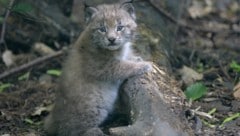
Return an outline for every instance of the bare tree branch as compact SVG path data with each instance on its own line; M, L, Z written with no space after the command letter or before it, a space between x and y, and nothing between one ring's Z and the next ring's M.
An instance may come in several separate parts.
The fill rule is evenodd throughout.
M40 58L38 58L28 63L22 65L18 67L11 69L8 71L6 71L0 74L0 80L2 80L2 79L14 74L15 74L29 68L40 64L44 62L60 56L64 54L64 52L63 51L59 51L53 54L48 55Z

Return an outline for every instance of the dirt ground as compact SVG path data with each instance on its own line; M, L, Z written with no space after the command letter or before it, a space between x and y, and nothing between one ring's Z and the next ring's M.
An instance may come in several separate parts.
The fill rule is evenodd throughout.
M174 47L174 61L172 61L173 74L178 82L182 83L182 89L185 90L189 83L183 80L183 75L180 71L184 65L203 76L198 80L208 87L208 93L204 97L193 102L189 110L199 109L198 111L202 113L207 113L214 108L217 110L209 117L201 114L189 115L189 124L195 129L196 135L229 136L240 136L240 117L230 121L221 126L222 122L228 117L236 113L240 114L240 95L234 95L234 86L236 91L240 90L236 86L240 81L240 72L235 71L230 65L234 60L240 65L240 7L239 1L232 1L224 5L218 5L208 12L204 10L201 15L191 14L185 14L183 19L188 27L180 24L176 39L176 44ZM16 73L0 80L0 85L5 84L7 87L0 92L0 136L33 136L44 135L42 127L43 121L50 111L55 98L54 92L56 91L57 82L59 78L57 71L61 69L62 62L65 56L61 56L43 62L39 65L33 66L25 70ZM29 20L33 25L25 25L20 21L25 21L20 14L12 14L9 18L8 22L9 26L6 33L6 44L1 44L1 55L8 49L13 51L16 64L7 67L6 62L1 59L0 64L0 74L13 68L42 56L42 52L31 51L28 46L24 46L28 40L39 41L35 38L40 29L48 29L47 27L38 25L37 22ZM69 44L70 40L64 34L60 40L53 36L48 39L45 44L50 45L57 51L59 42L63 46ZM24 37L12 36L13 31L22 34L24 30L27 30L26 35L33 35L33 38L27 39ZM196 10L200 10L192 5L189 9ZM203 8L207 8L206 4ZM34 29L30 28L34 25ZM55 72L48 72L52 70ZM17 29L22 28L22 30Z

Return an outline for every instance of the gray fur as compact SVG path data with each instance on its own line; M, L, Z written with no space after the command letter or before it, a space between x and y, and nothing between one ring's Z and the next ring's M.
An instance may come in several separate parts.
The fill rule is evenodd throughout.
M134 37L134 33L137 26L134 20L124 8L120 8L120 5L114 4L116 5L99 5L87 27L83 32L71 50L64 66L63 73L58 89L56 92L56 100L54 109L45 122L45 128L48 134L48 135L69 136L101 136L105 134L97 127L107 118L108 114L112 112L117 97L120 84L127 78L145 73L151 70L151 64L143 61L135 61L135 58L140 59L133 55L130 46L131 41ZM115 38L114 44L109 42L109 37ZM106 33L99 30L103 25L106 29ZM125 27L120 31L116 30L119 25Z

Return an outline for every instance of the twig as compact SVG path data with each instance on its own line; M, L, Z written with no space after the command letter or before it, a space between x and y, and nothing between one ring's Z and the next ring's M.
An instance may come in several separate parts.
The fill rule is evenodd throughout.
M9 16L13 5L15 1L16 0L10 0L9 6L8 6L6 14L4 18L3 25L2 23L2 28L0 40L0 44L4 43L5 39L6 25L7 20Z
M196 109L192 110L191 111L191 112L200 116L210 118L208 119L218 120L218 119L207 113L199 111L199 108Z
M59 51L53 54L48 55L40 58L38 58L28 63L22 65L18 67L11 69L8 71L6 71L1 74L0 75L0 80L14 74L29 68L42 63L51 59L55 58L64 54L64 51Z
M230 76L226 71L222 64L218 59L217 61L219 65L221 70L228 80L231 81L231 77Z

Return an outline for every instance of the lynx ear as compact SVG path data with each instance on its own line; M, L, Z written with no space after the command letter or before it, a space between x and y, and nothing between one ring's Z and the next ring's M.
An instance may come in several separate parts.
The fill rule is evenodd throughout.
M94 7L91 7L85 4L85 21L88 23L98 11L98 9Z
M127 11L134 20L136 19L135 12L134 8L132 4L132 0L126 2L124 2L120 5L120 9L121 8Z

